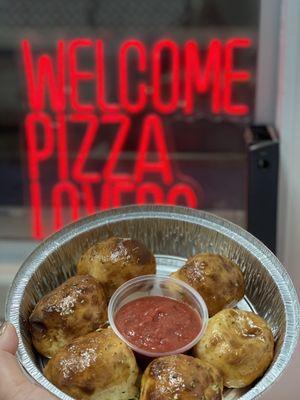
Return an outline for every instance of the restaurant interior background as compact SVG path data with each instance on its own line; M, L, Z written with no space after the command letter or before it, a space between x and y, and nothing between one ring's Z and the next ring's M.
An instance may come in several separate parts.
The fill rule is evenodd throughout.
M97 0L30 0L0 0L0 310L0 321L4 316L4 302L9 285L22 262L43 238L73 220L100 210L127 204L160 203L186 205L218 214L246 228L275 251L292 276L296 289L300 294L300 211L300 159L298 153L300 146L300 0L150 0L103 1ZM283 392L292 400L298 398L299 384L295 378L300 372L299 364L294 360L284 378L263 398L282 399Z

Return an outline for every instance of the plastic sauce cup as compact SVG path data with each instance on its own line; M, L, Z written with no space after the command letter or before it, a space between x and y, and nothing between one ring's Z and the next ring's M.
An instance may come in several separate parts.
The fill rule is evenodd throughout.
M191 349L200 339L204 333L208 322L208 313L206 305L203 299L197 291L187 284L177 279L161 275L144 275L130 280L118 288L111 298L108 307L108 316L111 327L118 337L128 345L131 349L137 353L150 358L155 358L168 355L184 353ZM119 331L115 323L115 317L121 307L130 302L139 298L148 296L161 296L170 298L179 301L188 305L199 314L201 321L201 327L199 332L194 339L183 347L167 352L159 353L147 351L138 347L134 344L128 341L126 337ZM189 329L188 325L186 328Z

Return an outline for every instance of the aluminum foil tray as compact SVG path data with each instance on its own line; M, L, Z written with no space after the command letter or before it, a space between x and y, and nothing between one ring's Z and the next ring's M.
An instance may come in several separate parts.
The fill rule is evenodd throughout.
M135 238L145 243L155 254L159 272L167 275L181 266L187 258L198 252L210 252L224 255L239 264L244 273L246 284L246 293L244 299L238 304L239 308L254 311L267 320L271 327L276 340L275 355L273 362L262 378L246 389L227 389L223 395L226 400L240 399L245 400L256 399L273 384L286 367L296 346L299 332L300 320L299 303L295 289L286 271L277 258L259 241L243 229L227 221L205 212L181 207L163 206L129 206L96 214L69 225L43 242L24 262L14 280L8 296L6 307L6 319L15 325L20 340L18 354L19 360L30 377L39 383L60 399L71 400L70 396L66 395L49 382L42 374L43 359L33 349L28 327L28 318L37 301L50 291L62 283L74 273L76 264L81 254L94 243L113 235Z

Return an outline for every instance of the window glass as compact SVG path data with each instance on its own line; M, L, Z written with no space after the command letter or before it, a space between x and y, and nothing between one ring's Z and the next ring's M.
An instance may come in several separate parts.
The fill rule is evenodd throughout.
M256 77L257 41L260 2L252 0L165 0L90 1L69 0L17 1L0 0L0 208L1 238L42 238L71 221L97 211L126 204L160 203L185 205L215 212L240 224L245 225L246 149L243 134L246 125L253 121Z

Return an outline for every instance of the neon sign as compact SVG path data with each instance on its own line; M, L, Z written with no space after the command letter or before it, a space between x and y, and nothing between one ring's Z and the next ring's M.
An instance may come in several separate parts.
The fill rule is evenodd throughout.
M22 56L26 81L28 113L25 119L25 129L32 216L32 230L34 238L42 238L47 234L43 217L43 177L42 168L50 159L55 167L56 180L50 190L53 230L58 229L70 220L75 220L84 214L94 213L98 210L123 205L125 196L132 194L131 201L139 204L150 203L184 204L191 207L200 207L203 203L203 194L199 185L187 176L183 175L174 168L167 142L164 121L167 115L179 113L187 117L195 114L201 106L201 101L205 98L211 114L242 117L249 113L249 104L235 101L233 93L236 87L249 84L251 74L250 70L235 68L235 52L246 51L253 45L251 39L234 37L224 41L214 38L203 50L196 40L188 40L181 45L170 39L157 40L149 49L141 40L131 39L121 42L116 59L115 99L109 98L111 93L108 86L110 72L106 60L107 44L100 40L83 39L61 40L57 42L55 54L42 53L36 56L29 40L22 41ZM91 169L89 162L94 144L98 137L104 137L109 129L114 131L114 138L103 165ZM130 171L122 169L121 159L134 128L133 119L138 115L142 116L139 131L133 165ZM80 126L84 130L75 157L70 157L70 145L74 131ZM92 60L88 68L79 65L83 52L87 52ZM94 89L88 91L88 98L82 96L82 87L87 84ZM162 67L165 56L168 60L167 73ZM66 220L63 210L67 206L71 213ZM101 188L96 197L95 188Z

